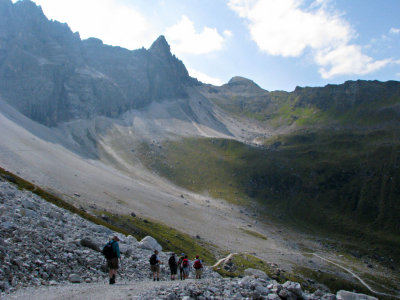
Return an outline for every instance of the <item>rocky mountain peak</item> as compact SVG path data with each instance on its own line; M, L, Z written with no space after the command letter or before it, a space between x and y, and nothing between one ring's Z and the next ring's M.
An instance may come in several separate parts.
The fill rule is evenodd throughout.
M29 0L23 0L16 2L14 5L17 10L21 13L25 15L28 19L35 18L41 18L45 19L46 18L41 7L37 5L33 2Z
M230 90L235 90L243 92L249 92L254 93L263 92L264 90L253 81L244 77L238 76L234 76L236 77L231 78L227 84L225 86L229 87Z
M73 33L66 24L48 20L40 6L29 0L24 0L13 3L9 0L0 0L0 72L0 94L3 99L25 115L32 119L48 126L55 126L60 122L78 118L90 118L100 114L109 117L117 117L130 109L143 107L154 101L162 101L170 99L187 98L186 87L197 84L196 80L190 78L184 64L170 52L170 47L164 36L158 37L149 50L142 49L133 51L103 44L101 40L94 38L82 41L77 33Z
M153 54L164 56L171 56L170 47L167 41L163 35L160 35L153 43L149 49L149 52Z

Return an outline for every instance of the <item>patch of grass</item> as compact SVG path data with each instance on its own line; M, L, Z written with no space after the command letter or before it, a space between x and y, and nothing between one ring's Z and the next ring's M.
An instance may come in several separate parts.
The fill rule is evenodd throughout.
M297 266L293 269L293 273L297 274L306 280L309 279L324 285L329 288L332 293L335 293L340 290L355 291L359 293L371 294L365 287L358 282L353 282L339 277L332 273L318 271L305 267Z
M163 246L165 250L175 251L179 253L183 252L192 255L200 255L205 262L211 264L215 262L215 256L211 250L217 251L215 246L195 238L158 222L146 220L136 217L118 215L105 212L98 213L98 215L106 214L107 218L92 215L83 210L76 207L62 199L23 179L18 176L0 168L0 177L16 185L20 189L30 191L39 196L45 200L82 217L87 220L96 224L104 226L116 232L119 232L125 235L131 235L137 238L142 238L147 235L151 235Z
M399 215L400 175L400 133L398 128L382 128L368 131L348 129L326 130L328 129L302 130L275 137L265 142L265 148L254 147L232 140L212 138L190 138L165 142L161 148L143 144L141 149L142 159L146 166L180 186L199 193L206 193L215 198L222 198L233 203L247 206L257 201L258 207L269 213L281 214L285 220L295 226L312 232L339 233L360 240L377 243L382 246L391 257L400 257Z
M222 198L236 204L240 204L244 205L249 203L250 195L246 193L248 180L246 172L256 168L262 157L257 156L262 153L255 148L243 144L235 141L219 139L203 139L189 138L178 141L169 141L164 143L162 149L145 144L142 144L140 151L142 160L146 166L181 186L199 193L205 192L215 198Z
M253 255L242 253L242 254L233 255L229 263L229 268L224 268L224 265L220 265L214 268L214 271L218 272L221 276L226 277L237 277L245 275L244 271L249 268L257 269L265 272L267 276L278 281L278 282L283 283L289 280L297 282L304 284L304 281L302 277L290 272L286 272L278 269L276 265L267 262Z
M384 293L394 294L398 293L398 289L399 287L398 283L400 282L400 278L391 278L393 277L388 278L387 276L375 276L371 274L367 273L365 273L361 275L361 276L365 282L376 290L376 291Z
M231 271L225 270L222 264L214 268L214 270L224 277L234 277L243 276L246 269L251 268L260 270L265 272L269 276L276 276L276 271L272 265L252 255L248 254L238 254L233 256L228 264L232 264Z
M128 231L134 236L139 239L149 235L156 239L163 247L164 250L173 251L179 254L184 253L191 257L192 256L199 255L202 259L202 260L208 264L213 264L216 260L214 252L218 251L215 246L211 245L211 244L191 236L159 222L149 219L145 219L138 217L134 217L127 215L111 214L113 213L97 211L97 216L105 215L110 223L116 226L125 228Z
M263 240L267 240L267 237L264 235L258 232L251 230L243 228L240 228L240 230L247 234L258 238Z

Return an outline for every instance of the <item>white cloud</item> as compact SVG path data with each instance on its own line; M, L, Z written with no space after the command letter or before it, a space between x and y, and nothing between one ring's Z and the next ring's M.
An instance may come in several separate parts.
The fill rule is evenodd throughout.
M79 0L58 1L50 0L33 0L39 5L41 5L44 12L48 18L67 23L73 31L79 31L81 38L96 37L102 39L104 43L124 47L130 49L136 49L143 46L148 47L156 39L157 35L151 24L138 10L121 0L87 0L83 1Z
M233 35L232 31L228 30L225 30L223 33L225 37L229 38L233 36Z
M322 67L319 70L323 78L327 79L339 75L347 75L351 74L364 75L380 69L390 63L390 59L375 61L369 56L362 54L360 46L352 45L344 45L329 51L318 51L315 58L316 62Z
M400 34L400 28L394 28L392 27L389 31L390 34Z
M337 12L333 11L329 5L329 1L315 1L307 8L303 0L230 0L228 4L239 16L248 20L248 25L251 36L258 46L260 50L272 55L277 55L285 57L299 57L309 48L312 52L315 61L320 67L320 73L323 78L330 78L334 76L352 74L363 75L377 70L388 64L389 60L374 61L374 59L362 53L362 47L350 43L356 35L349 23Z
M212 77L206 74L196 70L192 69L188 69L188 71L191 77L197 78L200 81L204 83L208 83L214 85L219 86L225 83L220 79L215 77Z
M224 36L218 33L217 28L204 27L201 32L196 32L194 24L187 16L183 15L180 21L176 24L166 29L165 35L171 46L172 51L176 54L188 53L191 54L205 54L220 50L223 48L226 39L233 34L229 31L225 31Z

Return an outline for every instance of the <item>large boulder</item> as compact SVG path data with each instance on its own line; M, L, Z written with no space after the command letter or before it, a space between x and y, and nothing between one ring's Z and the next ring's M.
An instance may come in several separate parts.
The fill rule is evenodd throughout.
M100 252L101 251L98 245L94 242L88 238L83 238L85 239L81 239L80 244L81 246L89 248L98 252Z
M268 277L265 272L257 269L249 268L245 270L244 269L244 274L248 276L252 276L256 278L259 278L268 279Z
M296 295L296 296L301 297L303 293L301 286L299 283L290 281L288 281L281 285L289 291Z
M339 291L338 291L336 296L338 300L377 300L379 299L372 296L369 296L364 294L360 294L352 292L341 290Z
M146 237L142 239L139 243L139 247L144 249L153 250L157 250L160 252L162 251L162 247L157 241L157 240L150 236L146 236Z

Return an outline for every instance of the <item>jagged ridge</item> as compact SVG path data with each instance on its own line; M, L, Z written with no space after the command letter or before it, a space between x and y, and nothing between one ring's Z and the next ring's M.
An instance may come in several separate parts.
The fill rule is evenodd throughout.
M74 118L85 118L100 115L115 117L130 109L144 106L153 101L188 97L184 88L198 82L190 77L183 63L171 54L168 44L163 36L159 37L149 50L142 49L131 51L122 48L105 45L98 39L81 40L78 33L72 33L67 24L62 24L56 21L49 21L44 15L40 7L28 0L18 2L14 4L7 0L3 0L0 6L0 84L0 96L27 116L43 124L50 126Z

